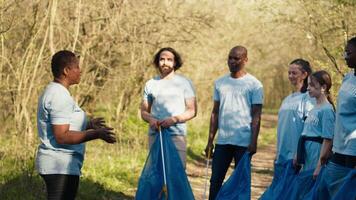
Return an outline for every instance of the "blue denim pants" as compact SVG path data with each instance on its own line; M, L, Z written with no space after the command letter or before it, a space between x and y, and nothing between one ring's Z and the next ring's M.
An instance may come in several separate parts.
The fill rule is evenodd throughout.
M248 148L234 145L222 145L216 144L215 149L213 154L212 167L212 173L210 181L210 185L209 200L215 200L216 196L218 193L221 187L226 175L228 169L232 161L233 158L235 162L235 168L247 149Z

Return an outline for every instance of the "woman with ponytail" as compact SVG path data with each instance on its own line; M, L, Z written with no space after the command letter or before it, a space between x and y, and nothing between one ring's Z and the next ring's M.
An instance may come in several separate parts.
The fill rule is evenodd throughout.
M315 98L317 103L315 107L309 112L309 115L305 122L303 131L299 140L296 163L302 166L302 171L310 170L314 170L313 174L314 180L318 175L322 166L325 165L331 154L332 142L334 129L335 115L334 106L330 96L330 89L332 85L330 75L324 70L313 73L308 79L308 91L310 96Z
M308 61L299 58L294 60L289 64L288 73L288 78L293 88L293 92L284 99L279 110L278 115L277 142L277 149L274 167L274 173L273 180L271 184L260 198L262 200L281 199L281 196L286 195L283 192L284 182L286 182L284 174L289 165L291 165L293 159L296 153L297 149L298 140L301 135L304 126L304 122L307 117L309 112L313 107L315 103L315 99L310 97L307 92L308 82L308 76L313 72Z

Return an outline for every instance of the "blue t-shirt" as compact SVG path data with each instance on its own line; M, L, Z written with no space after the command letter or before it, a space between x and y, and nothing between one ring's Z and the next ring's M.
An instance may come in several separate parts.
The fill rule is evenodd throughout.
M353 72L347 74L344 79L338 94L338 99L336 117L334 136L333 143L333 151L340 154L356 156L356 77Z
M298 141L303 129L304 125L304 119L308 116L308 112L312 109L315 104L315 98L311 98L308 93L295 92L286 97L282 102L278 115L277 140L276 163L284 163L288 160L293 159L296 153L297 149Z
M65 145L57 143L54 136L52 126L55 125L68 124L70 125L69 130L78 131L83 131L86 127L87 121L85 112L80 108L71 96L68 90L62 85L52 81L45 89L43 94L39 97L37 116L37 124L40 141L37 154L36 163L36 168L40 174L57 174L80 175L80 171L83 163L85 147L84 143L73 145Z
M172 78L168 79L162 79L158 76L155 77L146 82L143 95L143 100L151 104L151 113L153 117L159 120L162 120L169 117L180 115L186 111L186 107L185 100L195 97L195 91L193 85L191 81L185 77L181 75L175 74ZM177 123L167 128L167 132L173 135L186 135L186 123ZM149 129L149 134L153 135L156 131Z
M304 136L315 137L319 137L327 139L332 139L334 131L335 115L332 105L328 102L319 106L315 106L310 112L305 122L304 127L302 134ZM305 163L303 166L303 170L315 169L319 159L322 145L321 143L310 141L305 141Z
M249 73L239 78L232 78L229 73L215 81L214 86L214 101L220 102L218 121L218 133L217 144L228 144L246 147L251 143L251 123L252 119L251 112L252 104L263 104L263 88L262 83Z

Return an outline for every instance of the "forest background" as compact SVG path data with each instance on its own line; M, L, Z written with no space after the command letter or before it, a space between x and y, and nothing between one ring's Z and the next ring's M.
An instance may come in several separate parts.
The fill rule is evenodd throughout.
M44 199L44 185L34 169L34 159L38 142L36 124L37 99L46 84L52 80L50 65L51 56L58 50L67 49L79 54L82 73L81 83L71 88L71 92L80 105L91 115L102 116L115 130L119 142L110 146L105 146L102 141L96 141L87 145L87 152L79 194L79 199L113 199L119 194L123 198L132 198L147 154L147 124L140 119L139 110L144 83L158 72L152 65L152 58L159 48L169 46L175 48L183 57L184 65L178 72L190 78L195 85L198 99L198 116L189 123L188 140L188 162L200 156L206 143L209 120L212 104L213 81L228 71L226 61L229 50L236 45L243 45L248 49L249 59L247 70L261 80L264 86L265 98L264 113L276 114L282 99L291 92L287 75L288 63L295 58L304 58L310 61L314 70L325 69L332 75L333 83L332 94L335 100L343 75L349 71L343 60L342 54L347 40L356 34L356 17L354 13L356 1L351 0L164 0L85 0L0 0L0 199ZM261 132L260 143L275 142L275 129Z

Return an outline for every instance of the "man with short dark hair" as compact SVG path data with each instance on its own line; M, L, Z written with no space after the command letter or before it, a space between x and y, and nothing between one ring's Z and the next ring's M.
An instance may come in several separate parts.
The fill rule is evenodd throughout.
M234 158L236 167L243 155L247 150L252 155L256 153L258 136L260 127L260 118L262 110L263 96L263 87L260 81L250 74L246 72L245 67L248 60L246 47L241 46L236 46L230 50L227 62L230 73L216 80L214 84L214 103L211 115L208 143L205 150L207 156L213 148L213 141L217 131L219 132L212 161L212 175L210 181L210 192L209 199L214 200L221 187L230 163Z

